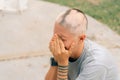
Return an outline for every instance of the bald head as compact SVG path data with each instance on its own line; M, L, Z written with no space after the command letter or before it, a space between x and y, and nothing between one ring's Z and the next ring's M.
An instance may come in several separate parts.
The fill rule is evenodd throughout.
M82 11L75 9L70 9L65 12L59 15L57 19L56 18L56 23L57 23L68 29L70 32L76 35L86 34L84 33L86 33L87 23L87 19L85 15Z

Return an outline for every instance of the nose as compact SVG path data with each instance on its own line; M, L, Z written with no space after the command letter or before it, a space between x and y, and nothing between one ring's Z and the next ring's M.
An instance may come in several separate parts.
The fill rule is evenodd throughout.
M66 50L69 50L67 49L69 48L65 47Z
M66 50L69 50L69 47L65 47Z

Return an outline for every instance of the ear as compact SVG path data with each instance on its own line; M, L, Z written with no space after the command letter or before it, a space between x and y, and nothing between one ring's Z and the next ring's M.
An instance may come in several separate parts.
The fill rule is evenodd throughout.
M83 42L85 40L86 36L87 35L83 34L79 36L79 40Z

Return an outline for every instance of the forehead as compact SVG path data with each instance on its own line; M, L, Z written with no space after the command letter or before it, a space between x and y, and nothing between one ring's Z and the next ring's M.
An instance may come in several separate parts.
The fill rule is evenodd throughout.
M59 24L56 23L54 29L54 34L56 34L61 37L71 37L72 36L72 32L71 34L70 31L66 28L65 28Z

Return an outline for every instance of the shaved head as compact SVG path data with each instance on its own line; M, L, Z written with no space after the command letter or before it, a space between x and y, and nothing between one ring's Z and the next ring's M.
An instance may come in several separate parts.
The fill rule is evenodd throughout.
M65 12L61 14L57 17L56 22L57 23L68 29L70 32L76 35L86 34L84 33L86 33L87 25L88 22L86 17L84 13L81 11L77 9L70 9Z

